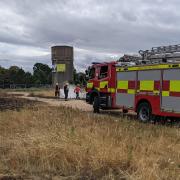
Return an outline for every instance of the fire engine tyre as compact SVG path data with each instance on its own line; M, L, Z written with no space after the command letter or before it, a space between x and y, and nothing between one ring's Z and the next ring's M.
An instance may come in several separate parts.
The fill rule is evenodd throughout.
M93 105L94 113L99 113L100 112L99 109L99 97L97 96L95 97L94 98Z
M146 102L142 102L144 103L140 103L137 110L137 116L139 120L145 123L150 121L152 117L152 109L150 104Z

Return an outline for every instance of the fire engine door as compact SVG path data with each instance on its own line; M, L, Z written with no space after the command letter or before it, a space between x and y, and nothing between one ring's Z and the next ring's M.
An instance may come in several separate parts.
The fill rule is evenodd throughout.
M103 65L105 66L100 66L98 69L98 82L99 86L98 87L101 92L104 91L102 92L107 92L108 90L108 78L109 80L108 71L109 70L108 65Z
M148 95L152 96L154 95L159 96L160 92L161 75L161 70L144 70L142 71L138 71L138 82L139 86L137 90L138 94Z
M167 69L163 71L163 75L162 92L162 100L161 109L164 111L176 112L180 112L180 69Z
M135 93L135 88L136 76L136 72L134 71L130 71L132 72L118 72L117 75L117 86L116 101L116 105L119 106L123 107L132 108L134 107Z

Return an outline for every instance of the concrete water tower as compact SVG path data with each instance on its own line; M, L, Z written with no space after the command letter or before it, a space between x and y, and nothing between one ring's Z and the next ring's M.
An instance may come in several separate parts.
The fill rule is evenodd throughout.
M64 82L68 81L72 81L73 79L73 62L74 58L73 51L73 47L67 46L54 46L52 47L51 48L52 57L53 75L53 85L56 85L54 84L59 83L61 87L62 86Z

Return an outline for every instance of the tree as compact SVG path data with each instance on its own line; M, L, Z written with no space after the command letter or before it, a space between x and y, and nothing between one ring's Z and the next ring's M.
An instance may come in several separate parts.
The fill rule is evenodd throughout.
M0 84L4 84L8 79L8 70L0 66Z
M24 84L25 82L25 71L21 68L20 68L17 66L11 66L9 69L8 73L9 75L9 82L15 84Z
M74 84L78 84L78 78L76 69L74 67L73 72L73 80Z
M86 84L85 75L86 77L85 73L79 72L77 73L76 69L74 69L73 72L73 78L74 84L78 85L76 84L85 85Z
M9 87L14 84L14 85L19 84L23 84L22 88L23 86L24 88L24 84L26 84L26 87L32 87L33 84L51 84L52 82L52 74L51 69L48 65L39 63L36 63L33 68L33 76L30 72L26 72L21 68L17 66L12 66L8 69L4 68L0 66L0 87Z
M9 79L9 83L17 84L15 83L19 82L17 80L17 74L20 68L16 66L11 66L8 70Z
M36 63L33 68L33 74L35 83L40 84L51 84L52 82L52 70L48 65L40 63Z
M34 79L31 73L30 72L26 72L25 75L25 84L29 85L34 83Z
M25 72L22 68L20 69L19 69L16 75L16 84L25 84Z

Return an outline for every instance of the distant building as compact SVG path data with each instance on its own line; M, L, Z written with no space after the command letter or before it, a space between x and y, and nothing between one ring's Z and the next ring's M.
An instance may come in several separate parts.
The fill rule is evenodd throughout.
M54 86L57 82L58 83L62 86L64 82L68 81L72 81L73 79L73 62L74 58L73 51L73 47L67 46L55 46L51 47L52 58L53 74L53 84Z

